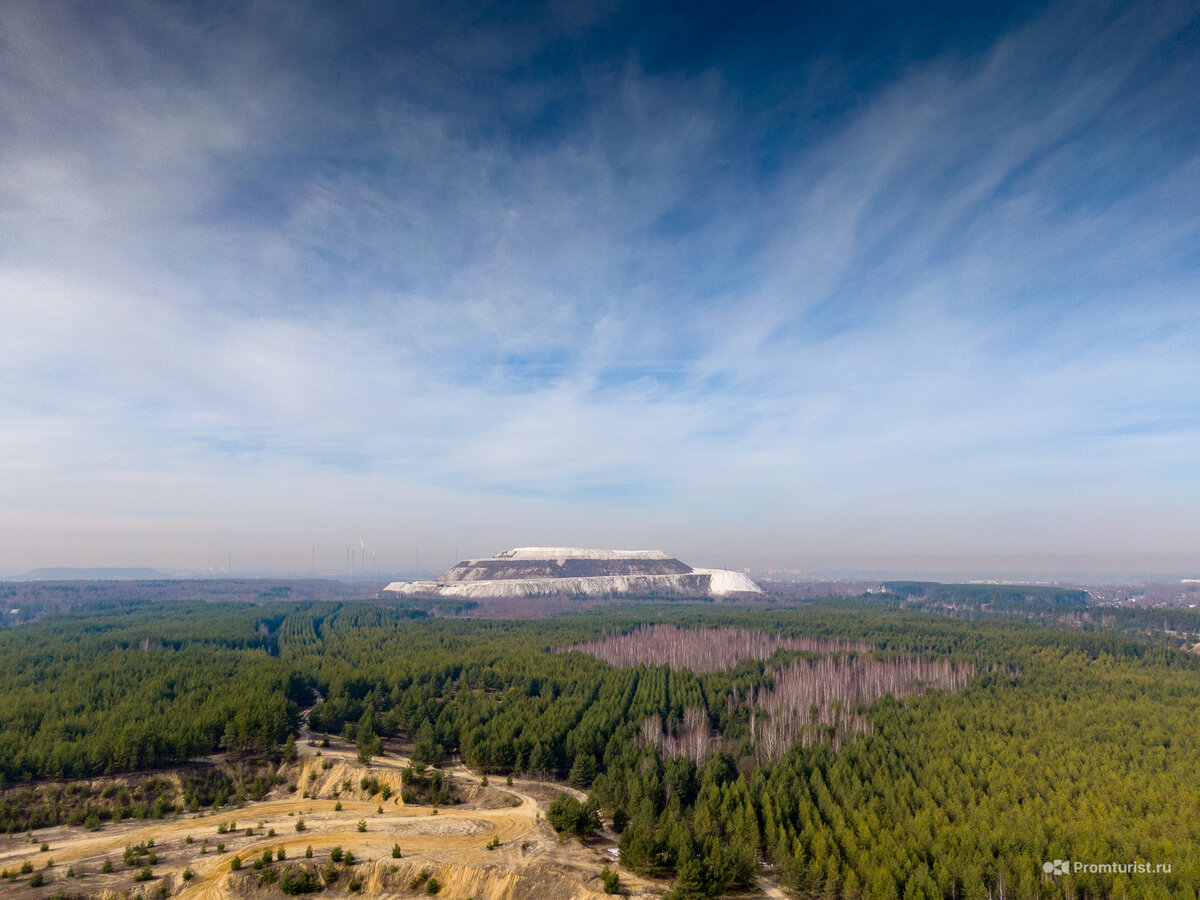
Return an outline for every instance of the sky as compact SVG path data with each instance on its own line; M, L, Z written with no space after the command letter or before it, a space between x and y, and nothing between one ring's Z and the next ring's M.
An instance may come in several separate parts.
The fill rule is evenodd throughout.
M433 569L521 544L661 549L697 566L910 569L921 560L961 567L1200 570L1200 11L1194 2L808 3L151 2L0 4L0 575L46 566L152 566L168 571L338 572L352 546L360 568Z

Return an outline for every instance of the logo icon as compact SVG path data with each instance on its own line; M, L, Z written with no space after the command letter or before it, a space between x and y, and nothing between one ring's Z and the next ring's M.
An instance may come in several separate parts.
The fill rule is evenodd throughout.
M1056 859L1052 861L1046 861L1043 865L1043 871L1048 875L1053 875L1058 876L1068 874L1070 868L1070 864L1069 860Z

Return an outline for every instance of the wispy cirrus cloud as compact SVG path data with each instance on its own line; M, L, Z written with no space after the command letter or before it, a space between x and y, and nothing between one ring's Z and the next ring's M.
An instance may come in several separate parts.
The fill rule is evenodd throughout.
M1200 63L1186 39L1198 26L1186 4L1096 8L1066 2L897 63L874 80L862 74L870 48L748 65L734 34L674 61L653 38L625 46L613 36L623 10L584 20L480 22L433 8L380 24L285 3L236 12L136 4L105 14L77 6L4 11L0 107L0 289L3 314L0 458L14 476L0 492L14 567L60 561L58 535L69 530L81 562L150 553L156 522L173 521L161 562L184 566L254 532L263 565L278 565L301 544L369 530L385 546L519 543L668 543L682 555L730 548L753 561L801 559L807 553L1189 550L1196 542L1199 340L1200 118L1186 100Z

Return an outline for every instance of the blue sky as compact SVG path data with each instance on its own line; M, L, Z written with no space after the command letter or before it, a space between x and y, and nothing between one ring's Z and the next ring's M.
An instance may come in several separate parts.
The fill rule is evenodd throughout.
M938 556L978 570L1000 556L1019 569L1070 557L1102 570L1134 557L1166 572L1200 567L1200 14L1193 3L835 4L322 4L284 1L251 3L6 4L0 11L0 431L0 573L47 565L144 565L178 569L281 570L334 569L361 539L382 569L439 565L525 543L654 547L703 565L880 568Z

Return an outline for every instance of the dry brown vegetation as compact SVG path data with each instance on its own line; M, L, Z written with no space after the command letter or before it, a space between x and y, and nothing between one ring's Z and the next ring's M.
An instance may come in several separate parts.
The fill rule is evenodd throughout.
M631 632L611 634L600 640L572 645L559 651L578 650L620 667L635 667L641 665L666 665L674 669L689 668L698 673L723 670L754 659L766 659L779 650L789 650L823 654L853 651L868 652L876 648L867 643L788 637L734 628L691 629L667 625L644 625Z
M840 658L830 656L816 660L795 662L774 672L774 687L751 692L750 696L741 698L750 707L750 727L759 761L777 758L794 742L809 743L827 739L840 748L852 734L869 732L869 722L854 710L888 694L898 697L932 688L947 691L958 691L974 676L974 666L943 660L931 661L910 657L884 660L864 657ZM730 703L738 702L736 689Z

